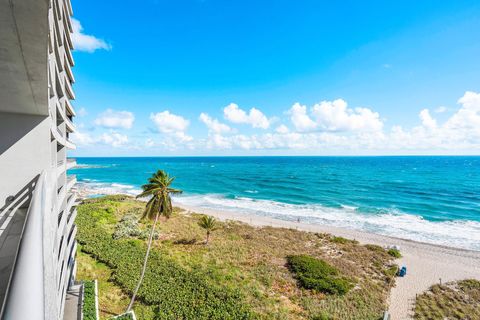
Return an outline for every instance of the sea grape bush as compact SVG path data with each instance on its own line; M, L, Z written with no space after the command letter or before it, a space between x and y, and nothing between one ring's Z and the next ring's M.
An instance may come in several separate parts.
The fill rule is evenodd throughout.
M338 270L324 261L307 255L293 255L287 257L287 264L289 269L295 276L301 287L325 293L341 295L345 294L353 287L353 283L349 280L340 276Z
M158 306L157 319L254 319L255 316L248 305L243 302L243 297L238 290L215 284L208 276L207 272L202 270L187 270L171 259L154 250L150 256L144 281L139 291L138 298L145 303ZM78 232L77 239L83 251L90 254L98 260L105 263L113 269L112 279L126 292L131 294L138 280L145 253L146 247L144 242L136 239L121 239L115 240L101 225L101 220L96 219L99 210L105 214L105 209L98 205L95 201L91 201L79 206L77 220Z
M394 248L392 248L388 250L388 254L393 257L398 259L399 258L403 257L402 256L399 250Z

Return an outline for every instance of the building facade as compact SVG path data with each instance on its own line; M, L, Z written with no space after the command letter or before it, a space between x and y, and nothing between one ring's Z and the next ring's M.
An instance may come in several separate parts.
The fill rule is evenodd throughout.
M72 71L74 63L72 55L73 46L71 17L73 13L70 0L0 0L0 298L2 319L63 319L66 292L73 282L75 275L76 196L72 189L77 179L66 172L75 166L75 160L66 158L68 151L75 148L69 137L76 130L72 121L75 114L71 101L76 99L72 87L75 80Z

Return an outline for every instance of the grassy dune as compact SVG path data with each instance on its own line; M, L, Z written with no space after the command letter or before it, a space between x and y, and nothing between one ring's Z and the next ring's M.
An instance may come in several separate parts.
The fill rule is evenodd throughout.
M354 241L325 234L317 234L288 229L266 227L258 228L232 221L218 224L218 228L212 235L209 246L204 245L205 233L198 225L199 216L176 209L173 217L160 223L159 236L154 245L154 253L146 279L151 279L143 283L139 301L135 306L135 310L140 319L157 319L195 318L193 314L202 314L207 319L210 310L203 306L208 299L212 308L218 308L214 299L219 299L225 318L238 319L380 319L393 281L393 258L381 247L371 245L363 246ZM150 225L142 223L138 224L137 236L113 240L112 234L119 229L119 221L127 215L141 215L144 204L126 196L111 196L86 201L79 208L77 223L79 230L78 278L98 278L100 287L100 305L104 317L121 312L128 303L128 296L139 273L140 263L132 263L127 256L114 258L108 250L129 248L125 254L139 259L145 250L145 240L138 239ZM286 257L301 254L321 259L337 269L342 276L353 280L356 286L344 295L327 294L301 288L287 267ZM195 290L196 286L201 287L201 302L198 294L188 290ZM179 289L183 294L175 296L168 292L176 294ZM171 297L179 301L164 301ZM155 299L163 294L164 299Z
M428 291L417 297L415 308L415 314L414 318L419 320L436 319L442 320L447 319L469 320L480 319L480 281L471 279L456 282L452 282L442 285L434 285Z

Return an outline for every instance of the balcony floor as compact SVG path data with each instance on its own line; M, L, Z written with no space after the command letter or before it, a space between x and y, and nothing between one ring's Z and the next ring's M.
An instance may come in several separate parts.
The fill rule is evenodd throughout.
M64 314L64 320L80 320L81 318L82 284L76 284L71 286L67 292L65 303Z
M25 222L25 218L28 210L28 208L21 207L15 211L12 217L8 217L12 213L9 209L7 212L1 212L0 225L0 307L3 306L6 293L13 269L20 242Z

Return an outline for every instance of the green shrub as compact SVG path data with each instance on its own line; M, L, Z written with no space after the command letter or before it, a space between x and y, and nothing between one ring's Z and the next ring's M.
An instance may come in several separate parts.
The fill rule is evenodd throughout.
M342 295L348 292L353 287L353 283L349 280L340 276L338 270L324 261L307 255L296 255L292 256L288 256L287 259L288 268L293 272L301 287L325 293Z
M458 282L458 286L463 290L465 291L470 290L479 290L480 293L480 281L475 279L465 279L467 280L462 280Z
M365 247L369 250L374 252L385 253L385 249L382 247L378 245L370 244L366 244Z
M83 295L83 319L86 320L97 320L96 308L95 285L94 281L85 281L83 287L84 288Z
M343 237L337 236L333 236L332 235L331 240L333 243L342 244L347 244L349 243L354 244L358 244L358 241L354 240L351 240Z
M147 239L150 235L151 230L147 229L142 230L139 226L137 216L131 213L125 215L120 221L120 222L116 224L114 233L112 238L117 239L135 237L142 239ZM153 238L158 240L159 234L155 230Z
M387 253L391 256L395 258L401 258L402 256L399 250L397 249L392 248L388 250Z
M244 298L238 290L219 285L210 279L208 270L195 269L191 271L186 269L170 258L153 249L148 260L148 265L144 280L138 294L138 299L147 304L158 306L157 319L249 319L255 318L248 304L244 303ZM96 217L99 210L104 211L99 203L87 203L78 207L78 215L76 221L78 228L77 240L82 246L82 250L113 269L112 280L123 288L125 292L131 294L137 283L140 273L147 245L142 241L134 239L122 239L114 240L111 235L106 231Z

